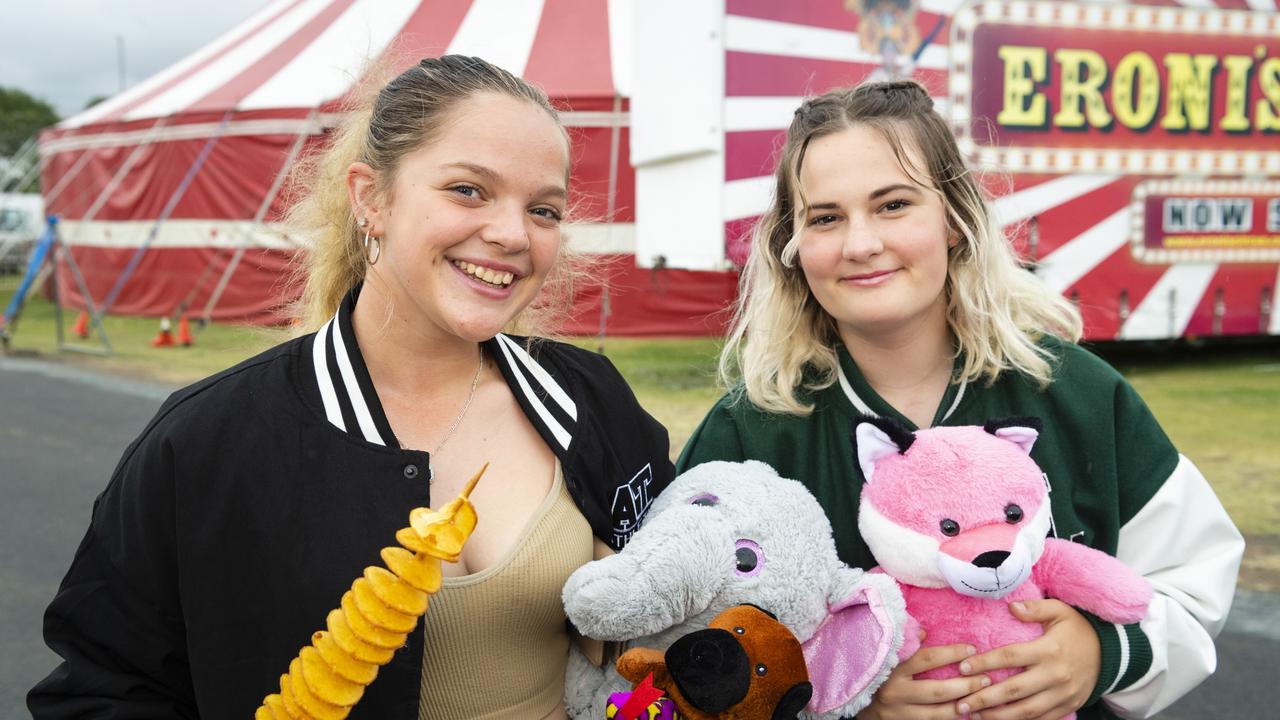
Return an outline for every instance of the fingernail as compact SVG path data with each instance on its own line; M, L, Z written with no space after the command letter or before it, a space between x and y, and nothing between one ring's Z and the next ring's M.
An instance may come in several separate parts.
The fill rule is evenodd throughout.
M970 713L970 706L966 703L960 703L958 707L959 713L963 715L966 715Z
M981 717L980 713L975 712L970 715L971 720L981 720Z
M984 675L981 679L980 683L982 687L987 687L991 685L991 679L987 676Z
M969 645L966 649L968 655L973 655L977 653L977 650L975 646Z
M1013 608L1019 612L1025 612L1025 605L1021 602L1014 602L1010 604Z
M966 661L960 664L960 670L962 674L967 674L971 671L971 667L970 663Z

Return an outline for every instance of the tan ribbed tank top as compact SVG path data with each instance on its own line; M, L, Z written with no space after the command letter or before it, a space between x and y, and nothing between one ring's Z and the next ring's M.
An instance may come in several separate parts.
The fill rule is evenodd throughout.
M561 597L562 586L573 571L593 558L593 542L590 527L571 498L557 460L552 488L504 560L475 574L444 579L441 591L431 599L425 622L425 641L419 720L445 720L483 718L544 718L562 702L569 643Z

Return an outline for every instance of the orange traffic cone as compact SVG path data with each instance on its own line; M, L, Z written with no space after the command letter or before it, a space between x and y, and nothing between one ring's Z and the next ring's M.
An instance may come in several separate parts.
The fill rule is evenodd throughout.
M81 311L74 325L73 332L79 337L86 340L89 336L89 317L87 311Z
M194 343L194 338L191 332L187 317L184 314L179 320L177 341L184 347L191 347Z
M169 347L175 344L171 331L171 323L168 317L160 317L160 328L158 333L151 343L152 347Z

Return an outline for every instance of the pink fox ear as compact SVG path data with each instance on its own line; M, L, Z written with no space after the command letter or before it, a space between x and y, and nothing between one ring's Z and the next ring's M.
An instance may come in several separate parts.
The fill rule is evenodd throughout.
M996 429L993 434L1001 438L1009 441L1017 445L1025 453L1030 454L1033 446L1038 437L1038 432L1035 428L1015 426L1009 426Z
M855 429L855 437L857 456L866 482L871 483L875 464L885 456L901 454L901 450L887 434L874 424L867 422L860 422Z
M1009 441L1015 444L1029 455L1042 427L1042 422L1038 417L1026 416L1016 416L1000 419L990 420L983 425L983 429L988 433Z

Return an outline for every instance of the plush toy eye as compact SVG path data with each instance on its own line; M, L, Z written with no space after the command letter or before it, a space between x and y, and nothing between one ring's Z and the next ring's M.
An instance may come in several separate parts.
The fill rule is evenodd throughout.
M940 530L945 536L954 537L960 533L960 526L953 519L945 519L940 522Z
M750 577L759 573L764 561L764 555L757 543L744 539L737 542L735 551L736 571L739 575Z
M1004 509L1006 521L1011 524L1015 524L1019 522L1023 519L1023 510L1016 504L1009 504Z
M765 676L767 673L767 666L762 663L755 666L755 674L758 676Z
M704 493L693 498L690 502L690 505L711 507L717 505L719 501L718 497L708 493Z

